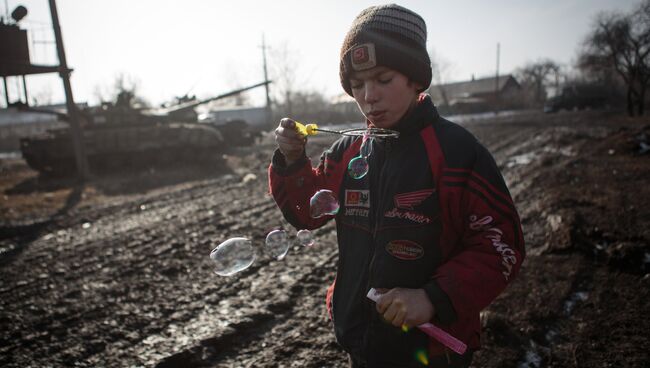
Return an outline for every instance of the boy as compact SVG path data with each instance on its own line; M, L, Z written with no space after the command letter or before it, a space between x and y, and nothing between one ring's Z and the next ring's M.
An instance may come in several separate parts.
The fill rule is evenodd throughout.
M312 168L305 154L306 140L296 132L294 120L283 118L275 132L278 146L269 169L269 185L275 200L287 220L297 228L313 229L322 226L330 217L312 219L309 214L310 197L318 190L328 189L337 195L342 208L336 217L339 256L336 279L328 290L327 303L337 340L348 353L352 367L468 367L471 361L472 352L480 347L480 313L516 275L524 258L523 236L518 215L505 184L491 155L469 132L439 116L429 97L422 93L431 83L431 68L426 46L426 24L419 15L396 4L368 7L354 20L341 49L340 78L343 89L355 99L369 126L398 131L399 137L370 141L369 173L359 180L347 174L348 161L359 155L362 138L343 137L324 153L318 168ZM469 345L468 352L462 356L448 352L444 346L414 327L430 321ZM371 287L383 292L376 304L365 297Z

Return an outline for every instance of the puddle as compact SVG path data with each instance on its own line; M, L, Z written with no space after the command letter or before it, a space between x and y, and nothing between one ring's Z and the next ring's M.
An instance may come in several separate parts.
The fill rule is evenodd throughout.
M523 361L518 364L516 368L539 368L542 363L542 359L538 351L538 346L531 339L529 348L526 353Z
M588 292L575 292L570 296L568 300L565 301L564 305L564 309L563 309L565 316L569 316L578 302L583 302L587 300L589 296Z
M4 245L0 246L0 256L2 256L5 254L7 254L13 251L17 248L17 246L13 244L7 244L9 245Z

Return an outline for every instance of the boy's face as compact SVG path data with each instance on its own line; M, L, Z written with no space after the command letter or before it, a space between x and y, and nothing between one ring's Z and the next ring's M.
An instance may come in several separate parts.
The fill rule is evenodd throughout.
M392 127L415 105L420 87L416 84L409 81L406 76L392 69L382 66L378 66L367 70L353 73L350 79L350 83L353 96L363 114L375 127L388 129Z

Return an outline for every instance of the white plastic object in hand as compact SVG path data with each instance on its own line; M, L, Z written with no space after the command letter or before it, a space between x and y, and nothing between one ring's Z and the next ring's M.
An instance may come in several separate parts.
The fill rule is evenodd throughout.
M453 351L461 355L465 353L467 349L467 345L445 331L436 326L431 323L425 323L417 326L421 331L434 338ZM376 303L381 294L372 287L367 294L367 297Z

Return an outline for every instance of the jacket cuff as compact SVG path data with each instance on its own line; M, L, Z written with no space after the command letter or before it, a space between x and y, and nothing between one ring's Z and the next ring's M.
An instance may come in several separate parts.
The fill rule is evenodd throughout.
M444 325L449 325L457 320L456 312L448 296L438 285L435 280L431 280L423 286L423 288L435 309L435 318L440 321Z
M307 162L307 158L304 152L302 157L287 167L284 155L280 151L279 149L276 149L273 154L271 166L273 171L277 174L281 176L289 176L299 171Z

